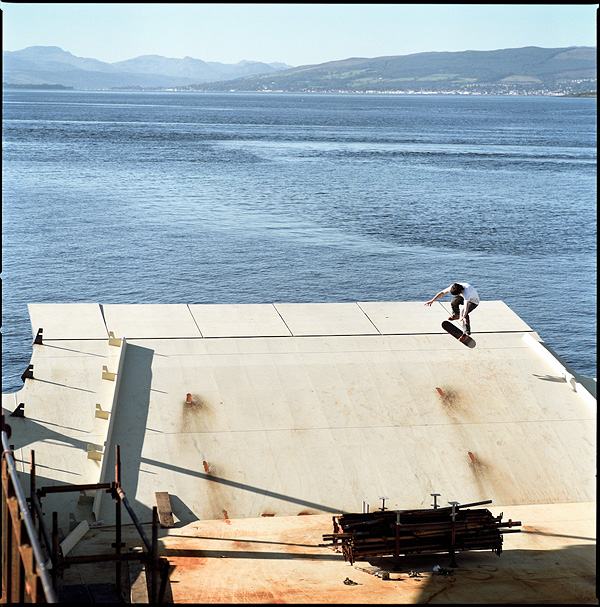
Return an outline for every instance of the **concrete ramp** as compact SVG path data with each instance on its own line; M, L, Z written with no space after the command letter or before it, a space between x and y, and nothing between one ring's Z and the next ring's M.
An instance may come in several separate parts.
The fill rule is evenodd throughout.
M17 394L3 395L3 405L10 413L23 401L25 418L8 418L26 477L31 448L40 464L38 484L112 481L115 444L121 447L123 486L141 519L147 521L157 492L168 492L176 519L185 523L197 519L229 519L359 511L364 500L374 510L385 496L387 508L429 508L432 493L441 494L440 501L472 502L491 499L494 506L592 502L595 498L595 395L504 302L484 302L472 316L476 349L469 350L441 329L449 304L438 303L363 302L354 304L304 304L129 306L97 305L78 339L66 321L73 308L38 304L31 310L33 331L44 326L44 344L33 346L34 375ZM114 509L109 498L94 501L94 516L78 497L62 497L62 515L111 523ZM109 331L122 340L121 345L107 343Z

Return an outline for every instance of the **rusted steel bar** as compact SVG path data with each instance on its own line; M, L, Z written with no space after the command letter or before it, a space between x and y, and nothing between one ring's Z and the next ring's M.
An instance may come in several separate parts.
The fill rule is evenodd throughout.
M121 562L138 560L143 562L147 561L149 557L147 552L121 552L118 556L114 553L93 555L77 556L67 556L62 559L62 562L67 566L78 564L91 564L103 562L112 562L117 560Z
M352 562L357 559L378 555L389 555L398 558L398 554L407 554L413 552L449 552L454 563L454 553L459 550L484 550L491 549L499 554L502 550L502 534L513 529L505 529L520 525L520 521L501 521L502 515L494 517L488 509L461 509L455 503L453 508L439 508L432 510L393 511L355 514L351 513L333 517L334 533L324 534L322 539L332 541L331 545L341 549L345 559Z
M8 500L9 515L12 524L9 532L11 533L11 549L10 558L12 565L8 573L10 579L11 593L8 597L8 602L22 602L23 596L23 586L21 576L20 556L19 551L22 528L18 503L15 497L11 496Z
M104 489L108 490L112 490L112 483L101 483L97 484L86 484L62 486L51 486L43 487L37 490L38 497L44 497L48 494L53 493L60 493L91 490L100 490Z

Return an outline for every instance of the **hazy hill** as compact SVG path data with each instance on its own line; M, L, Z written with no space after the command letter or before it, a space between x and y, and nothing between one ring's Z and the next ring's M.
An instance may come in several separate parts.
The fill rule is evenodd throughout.
M154 55L146 55L132 59L110 64L121 72L144 74L158 74L190 79L196 82L208 82L239 78L264 73L272 73L280 69L290 68L288 65L277 64L282 67L259 62L243 61L233 64L226 64L215 62L207 62L187 56L182 59L175 59Z
M81 89L188 87L199 90L226 91L230 90L251 91L273 90L292 91L420 91L424 92L474 90L478 87L497 91L504 87L525 91L529 89L553 88L564 82L588 80L581 85L583 91L595 90L596 68L596 49L591 47L546 48L530 47L489 51L438 52L371 58L354 58L293 68L285 65L245 61L234 64L207 62L189 57L177 59L148 55L114 63L106 63L94 59L77 57L57 47L34 46L18 51L4 51L3 82L15 85L60 85Z
M258 75L228 82L214 83L203 88L207 90L284 90L288 91L321 90L381 91L412 90L432 91L463 88L476 85L544 85L553 86L562 81L596 78L596 49L591 47L552 48L526 47L491 51L437 52L420 53L409 55L372 58L350 58L345 60L298 67L271 74Z
M172 87L231 79L264 73L273 73L288 66L281 64L267 64L258 62L244 61L234 64L225 64L214 62L206 62L188 57L181 59L174 59L153 55L140 57L120 62L108 63L94 59L78 57L55 46L34 46L18 51L3 51L3 82L9 84L58 84L79 89L103 89L119 87Z

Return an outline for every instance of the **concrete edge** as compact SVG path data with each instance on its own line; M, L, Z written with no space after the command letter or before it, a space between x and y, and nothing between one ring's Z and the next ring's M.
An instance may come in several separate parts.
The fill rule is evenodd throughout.
M595 413L597 409L597 399L595 389L595 382L592 384L577 373L571 368L541 339L537 333L532 332L523 334L522 339L535 351L568 383L572 390L578 394L592 409Z

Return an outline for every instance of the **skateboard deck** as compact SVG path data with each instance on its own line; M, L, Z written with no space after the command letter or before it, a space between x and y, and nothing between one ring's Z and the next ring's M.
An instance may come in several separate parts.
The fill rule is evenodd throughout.
M454 324L448 321L444 321L442 324L442 328L458 340L464 335L464 332ZM460 342L470 348L475 348L476 344L475 340L469 336Z

